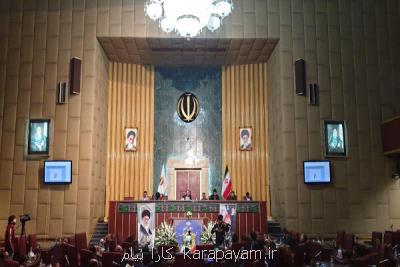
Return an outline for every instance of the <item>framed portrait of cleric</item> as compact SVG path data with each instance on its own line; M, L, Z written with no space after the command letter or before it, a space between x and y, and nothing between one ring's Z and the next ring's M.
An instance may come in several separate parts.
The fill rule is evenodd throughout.
M50 134L50 119L30 119L28 125L28 155L36 155L40 156L41 155L46 156L49 154Z
M253 142L252 144L253 139L252 132L252 128L250 127L240 127L239 130L239 150L244 151L251 151L253 147Z
M345 121L324 121L324 125L325 157L347 157L347 139L346 126Z
M136 152L137 150L137 144L138 132L138 128L126 127L124 133L124 151L129 152Z

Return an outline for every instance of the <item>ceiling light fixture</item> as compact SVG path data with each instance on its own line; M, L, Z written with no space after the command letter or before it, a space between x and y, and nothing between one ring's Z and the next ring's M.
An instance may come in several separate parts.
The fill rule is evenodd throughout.
M159 20L159 25L162 30L168 33L175 31L181 36L187 38L191 38L196 36L201 33L202 29L206 27L213 32L219 28L222 24L223 19L231 13L233 9L233 5L232 0L148 0L145 4L145 12L148 17L155 21Z

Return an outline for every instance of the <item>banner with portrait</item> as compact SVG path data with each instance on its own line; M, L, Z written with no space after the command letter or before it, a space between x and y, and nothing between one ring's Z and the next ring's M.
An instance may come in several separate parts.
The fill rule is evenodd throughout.
M138 233L137 234L139 247L154 247L155 231L155 203L137 203L137 221L138 225L137 229Z
M219 215L220 213L223 217L223 221L226 223L231 225L230 230L231 233L235 233L236 231L236 222L237 208L237 204L223 203L222 202L219 206Z

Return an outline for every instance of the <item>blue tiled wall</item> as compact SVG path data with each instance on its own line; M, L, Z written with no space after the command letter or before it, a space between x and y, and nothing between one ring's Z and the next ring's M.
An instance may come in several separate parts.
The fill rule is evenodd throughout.
M187 158L187 148L191 146L197 158L206 158L210 161L209 180L210 189L215 188L220 189L222 180L221 167L222 131L221 126L222 110L221 69L212 67L203 68L191 67L157 67L155 74L155 89L154 138L154 193L157 188L161 172L162 164L166 165L168 159L183 159ZM178 99L184 92L190 92L196 95L200 104L200 111L198 116L195 121L188 123L181 121L176 112L176 106Z

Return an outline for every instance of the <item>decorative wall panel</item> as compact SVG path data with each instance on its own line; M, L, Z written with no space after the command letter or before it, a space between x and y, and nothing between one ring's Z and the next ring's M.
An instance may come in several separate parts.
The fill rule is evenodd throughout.
M149 66L121 63L110 63L109 72L108 122L107 133L108 138L107 145L106 205L106 210L105 214L108 214L108 204L110 200L122 200L126 197L131 197L137 200L141 198L144 190L152 192L153 184L153 147L154 125L154 67ZM127 127L138 127L137 144L137 152L128 152L124 151L124 129Z
M267 97L267 80L266 63L260 64L235 65L222 68L222 157L223 166L228 166L233 184L233 190L236 191L238 198L242 199L246 192L250 192L254 200L269 202L268 151L268 120ZM253 132L252 151L239 151L239 127L252 127Z

